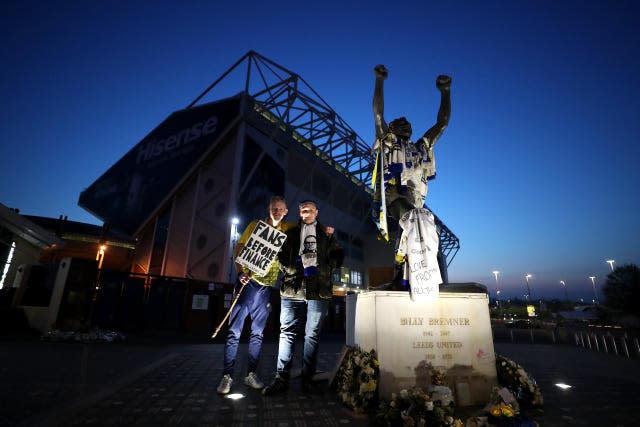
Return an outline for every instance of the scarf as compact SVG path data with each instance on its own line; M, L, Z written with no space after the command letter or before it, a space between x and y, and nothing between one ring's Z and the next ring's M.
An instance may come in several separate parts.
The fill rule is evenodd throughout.
M311 224L301 223L300 242L299 254L304 268L304 276L307 277L317 274L317 250L316 227L317 221L315 221Z

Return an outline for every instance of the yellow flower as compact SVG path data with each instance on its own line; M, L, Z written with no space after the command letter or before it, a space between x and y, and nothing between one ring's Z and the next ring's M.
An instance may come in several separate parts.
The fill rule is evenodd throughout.
M500 409L503 415L507 417L513 417L514 415L514 409L507 405L501 405L501 407Z
M375 380L371 380L366 383L361 384L359 389L360 393L364 393L371 392L375 391L376 387L376 382Z

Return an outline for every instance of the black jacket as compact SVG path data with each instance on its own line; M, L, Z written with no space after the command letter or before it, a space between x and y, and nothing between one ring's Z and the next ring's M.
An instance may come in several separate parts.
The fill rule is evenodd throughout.
M332 293L331 273L334 268L342 267L344 252L334 235L328 236L324 233L325 227L318 222L316 226L317 256L317 273L304 278L304 270L299 254L300 244L301 222L299 221L297 226L290 229L286 232L287 238L278 256L281 267L285 274L280 290L281 296L297 299L315 300L324 299L331 299Z

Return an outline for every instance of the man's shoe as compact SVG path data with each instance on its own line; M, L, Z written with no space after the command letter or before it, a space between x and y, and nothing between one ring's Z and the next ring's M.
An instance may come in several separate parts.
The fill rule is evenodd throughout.
M276 376L271 384L263 388L262 394L266 396L274 395L283 393L287 391L289 387L288 383L285 379L278 375Z
M217 393L222 395L226 395L230 392L233 381L230 375L226 374L222 377L222 378L218 387L217 388Z
M257 390L260 390L264 388L264 385L258 377L254 372L250 372L244 380L245 385Z

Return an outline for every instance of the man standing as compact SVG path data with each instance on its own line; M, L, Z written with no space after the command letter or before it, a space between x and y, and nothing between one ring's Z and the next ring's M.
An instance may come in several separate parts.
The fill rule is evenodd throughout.
M341 266L344 258L343 250L333 235L333 228L322 226L317 220L318 212L317 205L312 201L303 201L299 206L300 220L297 226L286 232L287 238L278 257L285 275L280 291L281 303L279 349L277 363L277 372L273 382L262 390L263 395L277 394L288 390L294 342L297 336L297 329L300 323L304 322L305 329L302 374L302 392L314 391L314 384L312 378L316 370L319 341L322 323L327 313L332 293L331 273L333 269Z
M277 284L280 268L278 260L274 260L266 274L262 276L253 275L251 271L236 263L236 270L240 273L233 293L238 292L238 286L246 285L230 315L230 324L225 346L223 376L217 389L217 393L226 395L230 392L233 381L232 376L239 342L245 320L248 314L251 318L251 333L249 341L247 373L244 382L247 386L259 390L265 387L256 374L263 337L263 333L269 314L269 305L272 286ZM282 222L288 212L285 200L282 196L273 196L270 201L269 208L269 216L264 222L282 232L296 224ZM258 221L254 220L246 227L237 244L234 251L235 260L247 242Z

